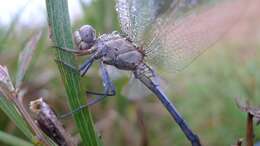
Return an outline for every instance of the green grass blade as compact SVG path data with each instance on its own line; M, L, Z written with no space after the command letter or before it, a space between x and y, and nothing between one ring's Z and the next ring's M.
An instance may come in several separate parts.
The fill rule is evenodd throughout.
M28 142L24 140L9 134L2 131L0 131L0 141L1 141L9 145L14 146L19 146L17 145L22 146L33 146L33 144Z
M48 16L48 21L51 32L50 36L55 45L61 47L73 48L73 44L72 37L71 28L68 10L67 0L46 0L46 4ZM81 105L86 103L84 96L83 91L80 85L80 76L78 72L63 65L58 63L59 70L67 93L68 97L69 104L71 109L76 109ZM94 126L91 115L87 108L74 115L74 118L84 144L88 146L98 146L100 143L95 131ZM74 55L57 49L56 53L55 55L57 59L72 65L75 66L75 60Z
M7 100L5 99L7 98L1 97L0 98L0 107L3 111L15 124L23 133L24 135L32 141L35 141L34 136L31 131L27 124L18 112L15 107L14 104L13 104Z

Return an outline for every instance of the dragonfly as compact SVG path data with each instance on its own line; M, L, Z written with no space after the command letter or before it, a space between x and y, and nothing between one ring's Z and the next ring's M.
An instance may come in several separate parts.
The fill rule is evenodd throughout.
M159 76L155 71L156 69L170 74L174 74L182 70L190 64L200 55L224 35L230 28L236 24L243 13L247 4L246 0L222 0L218 1L208 0L164 0L160 1L154 0L117 0L116 4L116 8L122 32L114 32L96 37L96 30L90 25L84 25L78 30L74 32L74 40L76 45L76 49L57 47L56 48L76 54L78 56L88 55L89 56L79 68L80 75L84 76L95 61L99 61L100 65L101 74L103 81L104 89L103 93L99 93L87 91L86 93L99 96L97 98L71 112L72 113L90 105L93 105L107 96L113 96L117 93L108 73L107 66L113 66L120 70L131 71L137 79L155 94L179 126L187 138L193 146L201 146L200 138L192 130L165 93L159 83ZM58 61L72 67L65 62Z

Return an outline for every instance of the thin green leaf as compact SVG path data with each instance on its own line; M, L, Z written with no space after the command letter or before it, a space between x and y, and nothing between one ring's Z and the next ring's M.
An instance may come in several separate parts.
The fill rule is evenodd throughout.
M36 141L33 134L32 133L27 124L16 109L14 105L15 104L13 104L9 101L3 97L1 95L0 100L0 107L5 114L9 117L22 132L26 137L32 141L36 142Z
M73 48L73 44L72 37L71 28L68 10L67 0L46 0L46 4L48 16L48 20L50 32L50 36L54 44L55 45L60 47ZM59 70L67 93L68 97L69 104L71 109L76 109L81 105L86 103L84 96L83 91L80 85L80 76L78 72L72 69L61 63L58 63ZM100 145L99 138L97 137L92 119L91 114L87 108L75 114L74 117L77 126L84 144L88 146L96 146ZM60 60L69 64L75 67L75 59L73 55L69 53L57 49L55 56L57 60Z
M9 145L16 146L33 146L33 144L28 142L24 140L9 134L2 131L0 131L0 141L1 141Z

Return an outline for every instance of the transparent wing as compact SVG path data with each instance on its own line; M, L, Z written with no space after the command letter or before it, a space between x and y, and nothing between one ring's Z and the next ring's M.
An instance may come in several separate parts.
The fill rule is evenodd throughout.
M193 3L186 3L183 1L178 5L178 9L174 11L169 12L159 19L157 21L153 26L153 27L147 34L151 40L146 40L148 45L144 48L147 56L146 59L147 62L160 68L165 72L171 73L180 71L181 70L188 65L197 57L219 39L235 24L236 24L240 17L245 11L248 1L244 0L235 0L217 1L217 3L213 3L212 1L200 1L198 0Z
M27 70L31 62L32 57L34 52L36 48L36 46L41 36L41 32L39 32L39 33L32 37L28 42L25 47L22 51L19 56L18 63L18 68L16 76L16 87L18 90L20 86Z
M142 45L144 40L144 33L148 28L155 20L158 16L170 7L176 5L177 1L175 0L159 0L161 1L155 0L117 0L116 7L122 31L126 34L127 34L130 39L135 43L139 45Z
M129 100L141 100L147 96L151 94L151 91L147 89L143 83L142 83L137 79L133 76L130 79L130 80L127 85L123 88L122 95L126 96Z
M129 82L127 84L123 89L121 94L125 96L130 100L137 101L137 100L141 100L148 96L152 94L151 90L150 90L138 79L132 74L130 75L132 75ZM168 88L167 83L162 79L158 77L159 78L157 78L161 87L166 91Z

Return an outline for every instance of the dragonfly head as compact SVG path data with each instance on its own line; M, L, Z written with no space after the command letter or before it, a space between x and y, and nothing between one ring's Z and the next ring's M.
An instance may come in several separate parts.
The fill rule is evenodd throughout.
M92 26L88 25L85 25L83 26L78 30L74 32L74 39L78 49L83 50L89 49L95 44L96 40L96 32L94 28Z

